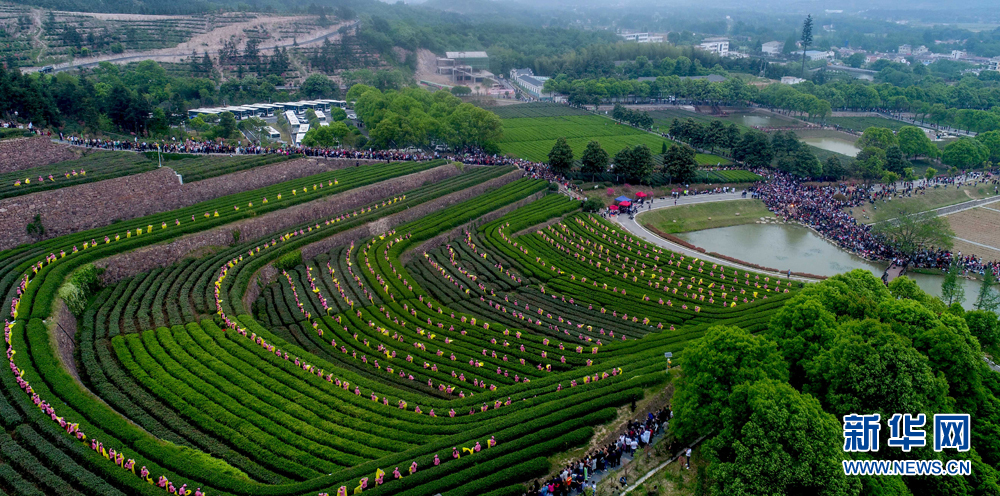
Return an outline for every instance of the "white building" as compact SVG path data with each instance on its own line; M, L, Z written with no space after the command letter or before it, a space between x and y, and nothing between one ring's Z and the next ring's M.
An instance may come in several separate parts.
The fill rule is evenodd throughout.
M962 50L952 50L951 54L951 58L956 60L961 59L966 57L966 52Z
M1000 71L1000 57L994 57L989 61L988 66L988 70L995 71Z
M728 55L729 51L729 42L728 38L707 38L698 46L702 49L712 53L716 53L722 56Z
M791 76L783 76L781 79L781 83L784 84L792 85L804 82L807 80L802 78Z
M929 52L929 49L924 45L922 45L913 50L913 55L918 55L925 54Z
M537 98L543 98L543 89L545 81L550 79L546 77L522 75L515 81L527 92Z
M662 35L651 34L647 32L639 33L631 33L626 32L618 34L627 41L633 41L639 43L657 43L665 41Z
M898 50L898 54L901 55L911 55L913 52L911 45L907 44L904 44L899 46Z
M780 55L783 49L784 42L779 41L771 41L762 44L762 48L761 49L764 54L771 56L775 56Z
M835 52L831 51L807 50L805 53L809 60L813 61L825 59L831 61L832 61L835 55ZM793 52L793 56L801 57L803 53L802 49L797 51Z

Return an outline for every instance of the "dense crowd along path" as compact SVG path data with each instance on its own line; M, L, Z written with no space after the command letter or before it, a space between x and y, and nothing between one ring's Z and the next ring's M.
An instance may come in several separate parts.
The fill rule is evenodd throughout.
M522 481L549 473L547 456L587 442L595 426L613 420L616 408L642 396L645 389L666 382L664 351L679 351L713 323L736 323L759 330L799 286L658 249L594 215L579 213L580 202L548 191L546 180L511 177L511 167L465 167L460 174L254 239L238 241L98 288L78 313L74 363L79 381L63 366L51 334L58 331L57 306L92 263L234 222L442 165L435 161L381 164L326 173L0 252L0 292L4 299L7 372L0 374L0 443L10 455L0 465L0 492L11 494L351 494L359 489L378 494L520 494ZM448 205L407 223L391 222L434 202ZM502 184L483 194L467 195L476 185L502 178Z

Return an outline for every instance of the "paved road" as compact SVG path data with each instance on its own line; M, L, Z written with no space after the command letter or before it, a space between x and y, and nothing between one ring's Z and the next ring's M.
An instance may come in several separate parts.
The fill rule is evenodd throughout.
M678 253L696 257L703 260L728 266L788 279L787 272L766 271L711 256L669 241L653 233L635 221L623 215L613 216L612 221L617 223L631 233L659 246ZM677 205L678 206L724 201L729 201L741 199L741 195L737 193L698 195L678 198ZM643 209L642 212L674 207L673 199L656 199L649 210ZM792 275L791 280L803 282L817 282L815 279Z
M996 372L1000 373L1000 366L993 362L989 359L983 356L983 360L987 363L990 368Z

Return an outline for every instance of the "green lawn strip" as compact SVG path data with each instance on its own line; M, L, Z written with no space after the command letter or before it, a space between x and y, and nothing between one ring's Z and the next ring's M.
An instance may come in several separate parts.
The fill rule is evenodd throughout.
M904 126L913 125L897 120L874 116L838 116L836 117L826 117L825 122L830 125L836 125L861 133L869 127L879 127L888 128L894 131L897 131Z
M755 223L762 217L774 218L774 214L769 211L761 200L753 199L742 199L733 201L711 202L677 206L640 213L637 219L641 224L666 233L676 233Z

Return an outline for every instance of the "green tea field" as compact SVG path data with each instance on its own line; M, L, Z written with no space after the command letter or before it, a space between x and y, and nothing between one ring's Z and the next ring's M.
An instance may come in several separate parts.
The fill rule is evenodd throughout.
M590 139L599 141L604 149L612 156L623 148L643 144L647 145L655 154L659 154L665 139L632 127L616 123L610 119L594 115L574 115L570 116L503 118L504 134L499 146L502 152L535 161L547 161L547 155L558 137L565 137L572 148L575 157L580 157ZM714 155L698 154L696 158L703 165L729 164L728 160Z

